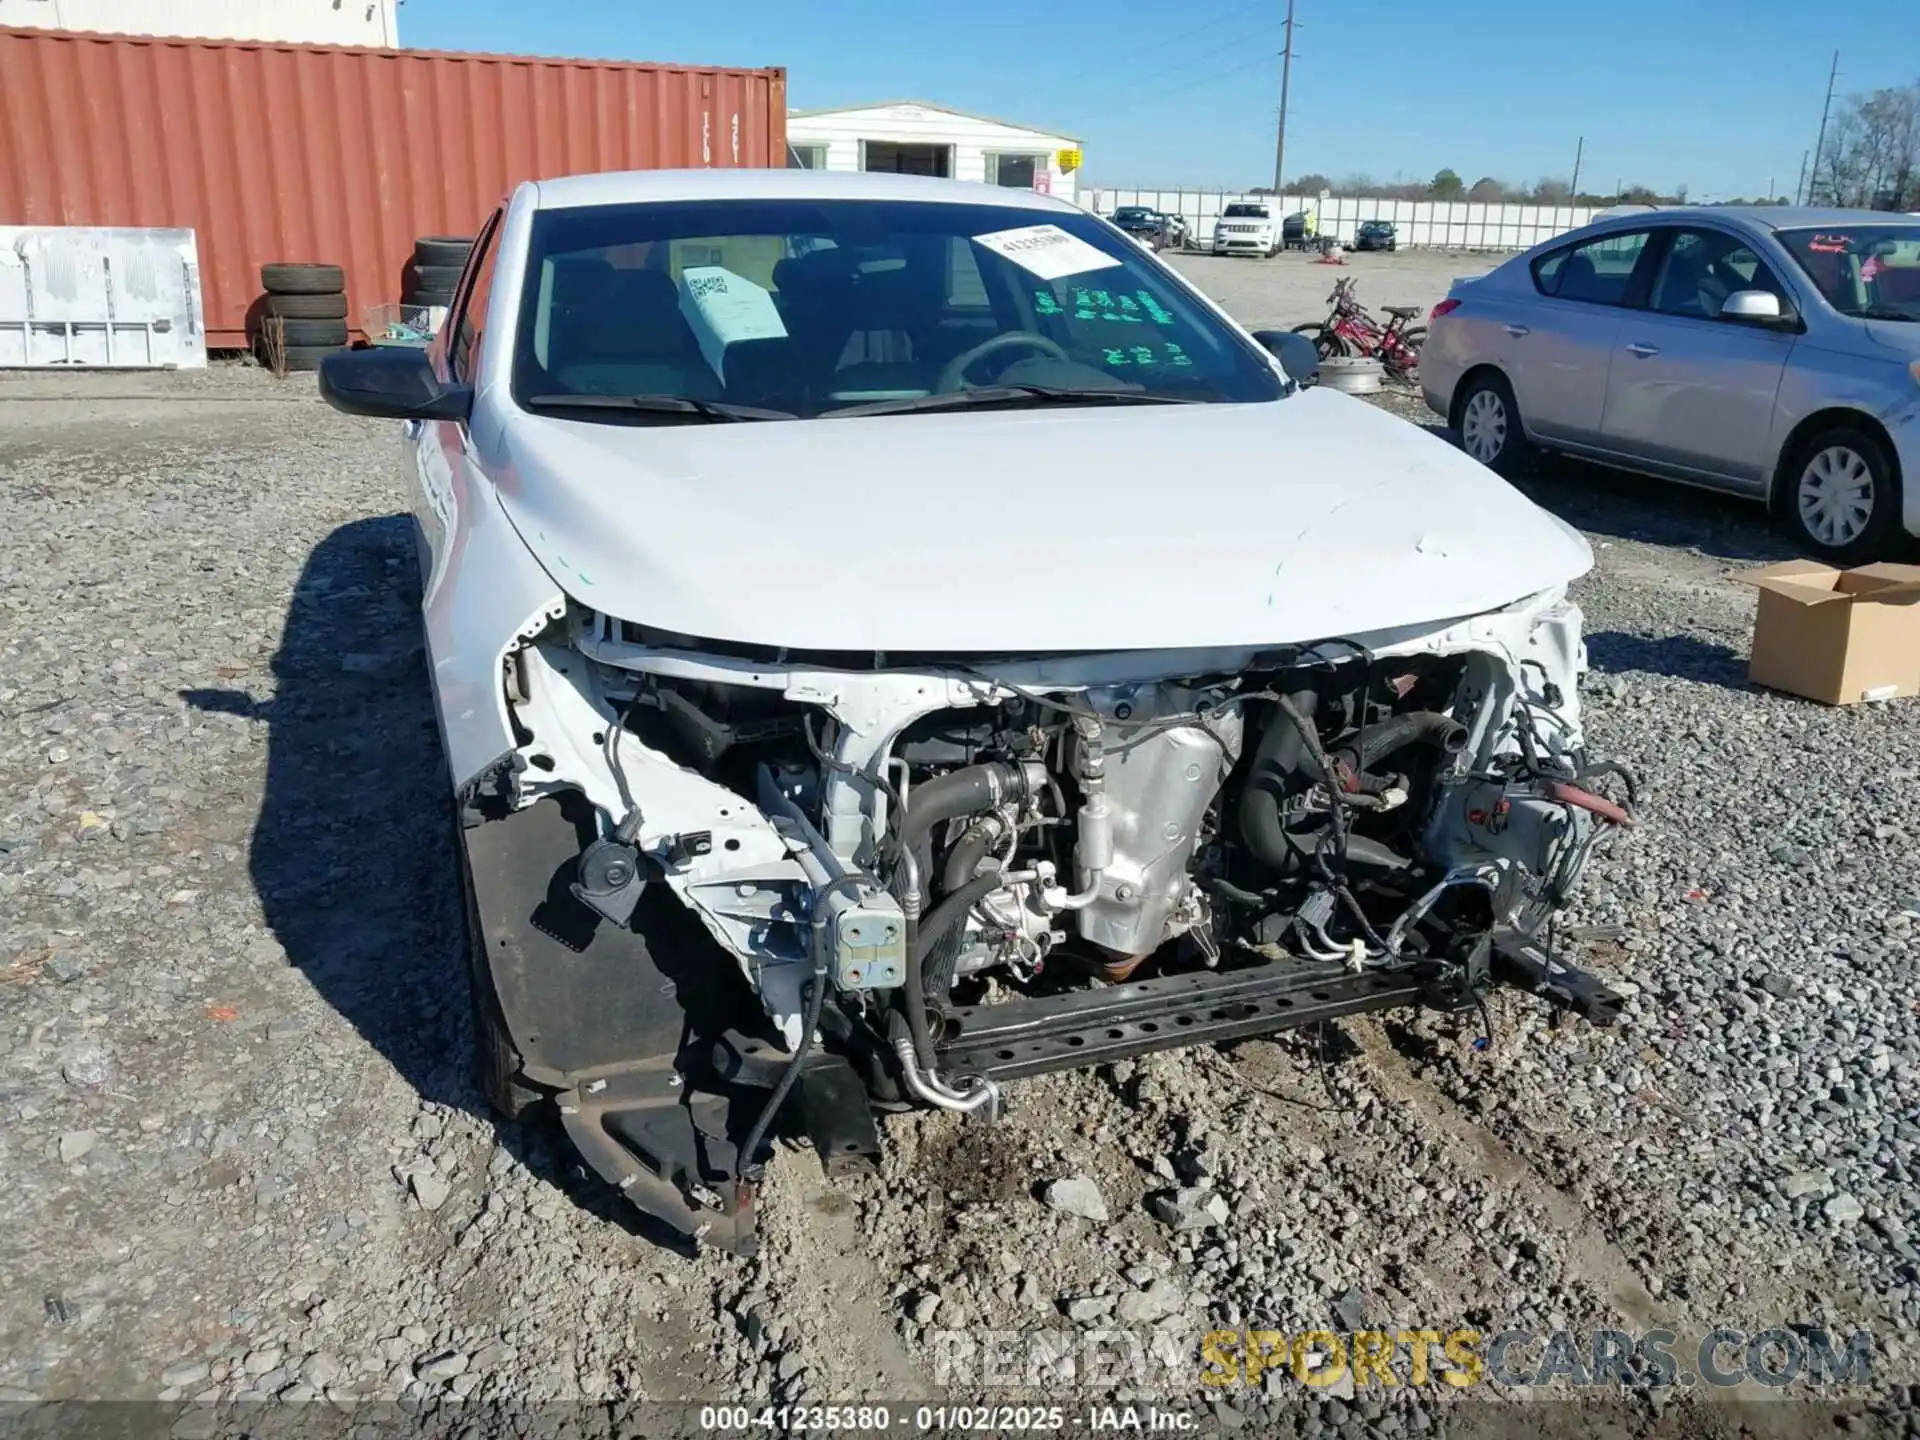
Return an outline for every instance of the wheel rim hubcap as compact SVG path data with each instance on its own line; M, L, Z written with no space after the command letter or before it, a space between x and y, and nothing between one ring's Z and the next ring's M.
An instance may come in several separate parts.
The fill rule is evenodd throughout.
M1843 546L1857 540L1865 531L1874 511L1872 474L1863 456L1847 446L1833 446L1819 452L1807 463L1799 482L1797 500L1798 514L1807 532L1820 543L1830 546Z
M1508 420L1502 399L1492 392L1482 390L1469 399L1462 418L1462 436L1465 450L1470 456L1484 464L1489 463L1502 452L1507 433Z

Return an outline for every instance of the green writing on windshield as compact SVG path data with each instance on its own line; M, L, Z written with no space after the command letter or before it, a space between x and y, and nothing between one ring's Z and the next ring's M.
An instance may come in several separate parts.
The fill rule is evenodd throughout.
M1174 317L1167 311L1145 290L1136 292L1141 305L1156 324L1163 325L1171 325L1175 323Z
M1140 324L1149 321L1162 326L1173 326L1177 320L1149 292L1142 290L1131 293L1119 293L1077 286L1072 289L1072 318L1081 321L1098 321L1117 324ZM1042 315L1062 314L1061 307L1049 291L1035 291L1036 310Z

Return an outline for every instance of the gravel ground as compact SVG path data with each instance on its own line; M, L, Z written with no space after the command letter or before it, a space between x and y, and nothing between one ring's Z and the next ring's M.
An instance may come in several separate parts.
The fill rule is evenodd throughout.
M1178 1358L1169 1370L1066 1386L1034 1376L1014 1392L1076 1405L1141 1392L1206 1409L1209 1425L1381 1435L1510 1419L1434 1384L1418 1392L1200 1385L1196 1337L1209 1328L1667 1328L1682 1337L1803 1322L1876 1335L1875 1395L1914 1380L1920 1316L1920 1007L1913 996L1920 897L1920 734L1908 704L1835 711L1744 686L1751 593L1727 573L1786 553L1757 512L1581 466L1554 467L1525 488L1592 537L1599 564L1577 588L1591 627L1590 735L1641 768L1646 823L1596 861L1572 923L1593 928L1582 957L1633 997L1618 1027L1550 1026L1531 1004L1500 998L1484 1052L1478 1022L1408 1014L1027 1082L994 1128L927 1113L890 1119L884 1174L833 1187L805 1151L782 1156L765 1191L762 1257L678 1256L653 1246L542 1127L495 1124L467 1078L469 1034L432 721L413 614L417 593L388 432L329 412L306 382L225 366L198 375L0 378L0 919L0 1257L0 1398L573 1398L615 1408L637 1399L979 1397L986 1382L965 1349L979 1329L1161 1332ZM1292 320L1325 271L1230 261L1268 291L1218 289L1249 321ZM1633 1399L1628 1430L1732 1434L1736 1420L1673 1388ZM1361 294L1386 304L1412 260L1393 256ZM1230 262L1183 260L1207 284ZM1173 1193L1194 1229L1163 1223ZM1381 402L1426 424L1414 400Z
M1427 308L1443 297L1453 277L1482 275L1505 257L1478 253L1422 250L1390 253L1353 252L1338 266L1323 264L1303 253L1290 252L1268 259L1166 253L1173 264L1250 328L1271 327L1288 328L1325 319L1330 309L1329 300L1336 278L1354 278L1358 297L1378 313L1383 305L1407 305Z

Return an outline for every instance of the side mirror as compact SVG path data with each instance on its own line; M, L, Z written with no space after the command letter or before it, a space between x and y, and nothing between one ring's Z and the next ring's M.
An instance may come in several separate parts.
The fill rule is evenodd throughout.
M1252 331L1253 338L1280 362L1282 368L1289 378L1303 387L1317 383L1320 368L1318 348L1309 337L1289 331L1273 330Z
M384 419L465 421L470 413L472 398L470 386L445 384L435 375L425 349L409 346L376 346L338 352L322 359L318 380L320 396L335 408L349 414Z
M1785 318L1779 297L1770 291L1750 289L1732 292L1722 304L1720 317L1724 319L1764 324L1777 324Z

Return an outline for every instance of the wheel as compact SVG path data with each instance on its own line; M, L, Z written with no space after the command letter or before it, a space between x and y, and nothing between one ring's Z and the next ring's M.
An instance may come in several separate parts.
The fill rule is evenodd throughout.
M419 266L464 268L474 242L473 237L430 236L418 238L415 243L413 257L414 263Z
M1294 327L1294 333L1305 335L1313 339L1319 356L1322 360L1347 356L1351 351L1345 339L1322 323L1314 323Z
M281 318L282 340L289 348L340 348L348 343L348 327L344 318L322 319Z
M1871 560L1883 553L1896 527L1900 508L1899 485L1883 446L1875 437L1859 429L1842 426L1820 432L1801 445L1785 469L1781 509L1795 538L1821 557L1846 566Z
M1532 448L1524 434L1516 402L1506 378L1496 372L1486 372L1468 384L1458 401L1457 412L1461 448L1471 457L1509 478L1523 471L1532 458Z
M482 948L484 941L464 846L456 831L454 842L462 895L463 915L463 941L469 975L474 1027L476 1081L492 1108L506 1120L523 1120L547 1102L547 1094L521 1079L521 1061L509 1034Z
M1411 381L1418 375L1420 354L1427 336L1427 327L1422 326L1409 328L1400 332L1398 337L1403 345L1413 353L1413 363L1409 366L1397 366L1387 362L1384 350L1380 352L1384 365L1398 378Z
M290 372L311 371L317 370L322 360L329 355L337 353L344 349L344 345L290 345L285 346L285 366Z
M263 314L291 319L342 320L349 313L345 294L336 294L290 295L267 294L263 304Z
M265 263L261 268L262 286L268 293L282 295L317 295L342 293L345 287L345 272L339 265L299 262Z

